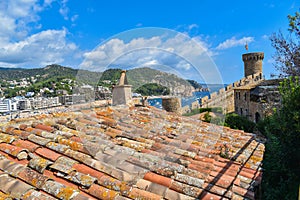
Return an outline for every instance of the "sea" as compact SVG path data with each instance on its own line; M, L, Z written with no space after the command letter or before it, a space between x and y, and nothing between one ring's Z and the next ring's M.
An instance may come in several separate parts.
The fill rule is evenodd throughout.
M209 96L210 94L211 93L207 91L204 91L200 92L195 92L194 91L193 96L189 97L181 98L181 103L182 107L186 106L187 105L191 105L191 103L195 101L199 101L199 104L201 99L201 98L205 96ZM148 101L149 105L153 106L157 108L162 109L162 98L154 98L152 99L148 99Z

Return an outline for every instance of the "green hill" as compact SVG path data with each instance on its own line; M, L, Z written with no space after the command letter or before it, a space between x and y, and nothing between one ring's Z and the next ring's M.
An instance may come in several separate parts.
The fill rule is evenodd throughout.
M76 84L80 85L85 84L95 85L99 83L109 86L108 80L112 82L109 84L113 84L120 78L121 69L109 69L103 72L95 72L84 70L80 70L53 64L54 65L49 65L43 68L26 69L22 68L0 68L0 85L7 87L11 86L7 81L26 79L32 83L29 89L27 86L26 92L32 88L36 91L43 87L49 87L54 84L59 84L62 80L67 79L76 80ZM191 95L195 88L187 81L173 74L168 73L153 69L149 68L135 68L127 71L128 83L133 86L133 91L142 86L151 83L155 83L170 89L170 95L178 95L187 96ZM14 89L10 96L21 89L15 88ZM33 82L31 77L35 77Z
M39 76L38 81L44 81L48 79L59 77L69 78L71 79L75 79L77 74L78 74L79 70L54 64L47 66L43 68L35 68L31 69L19 68L0 68L0 80L19 80L23 78L27 78ZM80 78L82 82L92 84L93 81L99 79L100 76L101 78L102 73L100 72L92 72L85 70L80 70Z

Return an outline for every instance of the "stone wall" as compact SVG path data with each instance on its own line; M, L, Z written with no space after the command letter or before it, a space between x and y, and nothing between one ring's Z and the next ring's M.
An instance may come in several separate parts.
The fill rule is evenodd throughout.
M224 113L228 113L235 112L235 107L234 90L240 87L243 87L251 85L256 85L263 81L264 79L262 73L255 73L257 74L250 75L241 79L240 80L228 85L224 88L222 88L217 92L212 93L210 96L206 96L202 98L201 99L201 107L222 107L224 112Z
M253 74L262 73L262 62L264 58L264 53L262 52L256 52L254 53L250 53L244 54L242 55L242 59L244 63L244 75L245 77L250 76Z
M181 114L181 99L177 97L163 97L162 100L162 105L163 109L169 112L174 112L180 114Z

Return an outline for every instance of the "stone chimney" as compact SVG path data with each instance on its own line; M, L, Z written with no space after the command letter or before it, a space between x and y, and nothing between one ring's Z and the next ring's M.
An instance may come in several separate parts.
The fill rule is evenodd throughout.
M121 76L118 85L114 86L112 93L112 105L127 105L131 102L132 98L131 88L132 86L128 84L126 73L126 70L124 70L121 72Z

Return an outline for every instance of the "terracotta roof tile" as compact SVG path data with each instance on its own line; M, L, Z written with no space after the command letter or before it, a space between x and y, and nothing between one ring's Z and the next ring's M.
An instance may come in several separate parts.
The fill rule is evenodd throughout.
M159 200L164 199L161 196L147 191L136 188L134 188L130 191L129 196L130 198L135 199L144 199Z
M48 139L32 134L31 133L28 137L28 141L29 139L30 141L40 145L43 146L44 146L52 140Z
M181 193L179 193L173 190L169 189L167 189L165 193L164 198L165 198L169 200L193 200L196 198L188 196Z
M58 158L63 155L60 155L62 154L57 153L54 151L47 148L39 148L34 152L37 154L52 161L56 161L57 159Z
M13 130L9 131L11 130L6 131L7 133L20 137L22 139L27 139L27 137L31 134L25 131L14 129Z
M37 124L35 127L35 128L43 130L50 132L54 132L55 129L53 127L42 124Z
M68 149L68 151L67 149L65 153L64 151L64 155L65 155L74 159L81 162L86 163L91 163L92 161L92 157L90 155L75 151L74 151L70 149Z
M44 184L42 189L48 193L60 199L68 200L72 198L73 198L79 194L79 191L77 190L72 189L74 188L67 187L60 183L53 181L49 180Z
M12 197L14 198L21 199L21 198L25 193L31 189L33 189L33 187L17 179L13 178L7 174L3 173L1 174L0 175L0 190L6 194L8 194Z
M232 190L233 192L239 195L247 198L255 200L253 199L255 199L255 195L254 192L248 190L235 185L233 185Z
M28 192L23 195L22 199L25 200L54 200L57 199L47 194L40 192L36 190L29 190Z
M71 172L71 173L65 176L66 175L62 175L62 177L80 185L84 187L89 187L97 180L96 178L89 175L84 174L79 172Z
M97 198L105 200L113 200L117 195L118 197L119 193L115 191L111 190L108 189L96 184L94 184L88 189L84 189L84 191L85 191L91 195Z
M199 196L199 199L204 200L213 200L211 199L216 200L225 200L229 198L226 198L213 194L209 192L204 192L200 195L202 196Z
M4 143L0 143L0 150L14 157L18 157L18 155L22 152L27 152L27 149L26 149L19 147Z
M23 169L23 170L18 173L18 178L22 179L22 180L31 185L39 189L43 188L42 187L48 179L49 178L27 167Z
M48 143L47 141L46 147L47 147L55 151L60 153L64 153L65 151L69 149L69 146L62 144L61 144L54 142L49 141Z
M169 188L172 184L172 179L170 178L165 177L151 172L147 172L144 176L144 179L158 184L165 186Z
M31 158L28 164L28 166L37 171L41 173L43 173L46 168L50 165L54 163L44 158L37 156L33 154L29 154L29 155Z
M173 181L171 187L169 188L183 194L196 198L202 193L203 189L196 187L191 186L177 181Z
M12 198L9 194L6 194L0 191L0 199L5 200L13 200L13 196Z
M79 163L67 157L61 156L63 157L59 157L50 167L51 169L55 169L56 170L67 174L71 173L74 169L72 167L74 164Z
M73 168L77 171L85 174L90 175L98 179L99 179L103 176L105 175L105 174L94 169L83 164L80 164L76 163L71 167Z
M8 134L2 133L0 133L0 143L4 142L5 143L9 143L9 144L16 140L18 138L16 136L12 136Z
M236 199L255 199L255 186L260 184L262 175L261 166L264 150L264 146L253 134L214 125L163 111L150 107L105 107L95 109L38 116L24 120L16 120L0 126L4 133L0 133L0 186L6 182L19 185L15 190L7 185L0 189L0 195L13 198L34 199L110 199L122 200L135 199ZM228 151L228 158L220 157Z
M2 158L0 161L0 169L5 172L11 175L12 176L17 177L17 174L25 168L26 167L18 163L16 163L6 158Z
M38 145L37 145L27 140L17 140L12 143L15 146L20 147L26 149L30 152L34 152L36 148L37 149L40 146Z
M168 187L155 183L142 179L139 179L136 184L136 186L140 189L148 191L152 193L157 194L161 196L164 196L166 191L168 188Z

